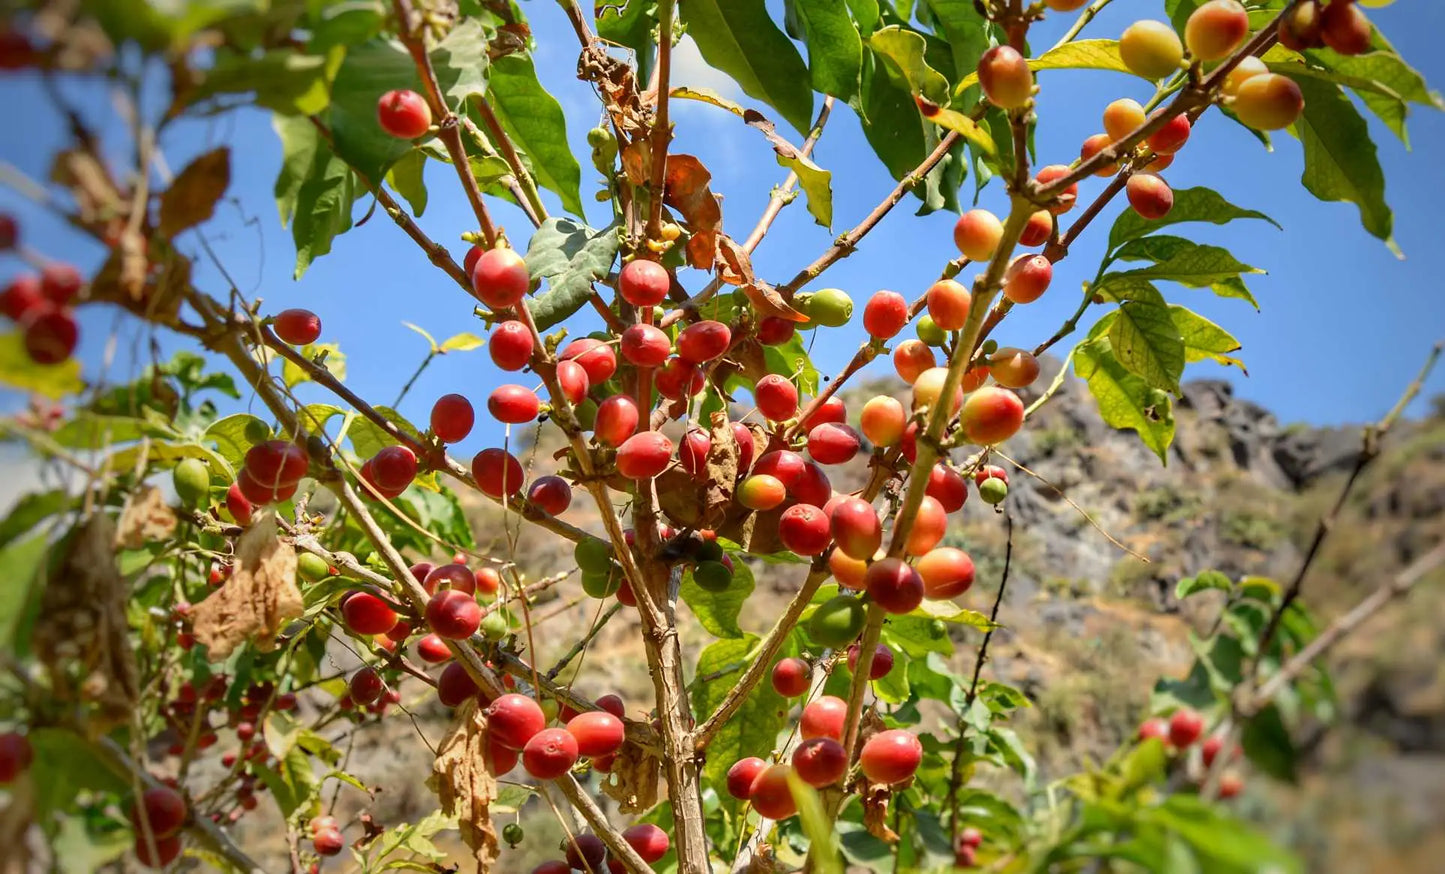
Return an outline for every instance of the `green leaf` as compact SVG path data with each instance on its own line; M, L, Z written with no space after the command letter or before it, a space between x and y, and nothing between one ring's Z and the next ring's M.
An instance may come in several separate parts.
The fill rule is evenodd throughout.
M1085 380L1099 406L1101 417L1111 427L1133 429L1162 462L1167 464L1167 450L1174 436L1175 422L1169 397L1164 391L1149 387L1141 377L1128 371L1116 358L1107 338L1100 337L1087 340L1075 347L1073 358L1076 375Z
M1252 764L1263 772L1277 779L1293 783L1298 779L1296 750L1289 732L1282 720L1279 708L1272 704L1244 724L1240 742L1244 753Z
M869 38L868 47L891 67L891 71L903 78L912 94L921 96L939 106L947 105L949 98L947 79L927 63L925 56L927 44L922 34L897 26L890 26L875 32Z
M318 356L325 354L320 364L338 381L344 381L346 376L346 357L337 344L328 343L326 344L309 344L296 351L302 356L314 362ZM282 369L283 381L288 388L310 380L308 372L289 359L284 359Z
M451 352L464 352L480 348L485 345L485 339L469 332L463 332L451 336L438 347L438 351L442 353Z
M922 618L936 619L945 622L970 626L977 629L986 631L995 626L984 614L971 610L959 608L954 602L925 599L920 606L907 615Z
M471 96L485 93L488 87L489 43L496 34L495 28L487 26L491 20L468 15L457 22L430 54L439 80L450 105L455 109L463 105Z
M746 94L771 106L801 134L811 126L813 100L808 69L793 44L771 19L764 0L679 0L679 14L704 60L711 66L731 76Z
M1333 52L1311 51L1303 56L1277 45L1264 55L1264 59L1271 70L1294 78L1311 77L1349 87L1357 93L1365 105L1408 146L1409 142L1406 126L1410 102L1438 109L1445 109L1445 103L1438 94L1430 90L1424 78L1397 55L1386 51L1376 51L1350 57Z
M1184 839L1201 862L1203 870L1216 874L1294 874L1303 870L1299 861L1243 822L1226 816L1196 796L1179 794L1168 797L1161 805L1150 808L1141 808L1138 815L1140 820L1157 824Z
M37 819L47 819L56 812L72 810L78 795L87 790L105 794L130 795L131 782L116 775L92 749L89 743L74 733L56 728L34 727L26 733L34 754L30 774L35 797Z
M1367 124L1353 104L1339 87L1301 76L1296 80L1305 98L1304 113L1292 128L1303 144L1305 169L1301 180L1306 189L1323 201L1348 201L1357 204L1362 224L1369 233L1384 241L1391 250L1401 256L1392 235L1393 215L1384 198L1385 180Z
M438 344L429 332L419 326L403 320L402 324L409 329L423 337L427 342L431 353L436 354L439 350Z
M1154 300L1128 300L1121 303L1108 334L1116 359L1130 371L1142 377L1148 385L1177 394L1185 360L1183 343L1168 307L1156 290Z
M585 304L593 289L593 283L606 278L617 255L619 242L616 225L594 230L571 218L553 217L546 220L531 238L525 258L529 274L534 279L548 279L549 291L532 299L529 307L539 330L546 330L568 318Z
M975 71L982 55L989 47L989 29L986 20L981 16L972 0L927 0L926 7L934 19L935 29L949 44L956 72Z
M1075 40L1028 61L1028 66L1035 71L1062 69L1082 69L1105 70L1127 73L1131 72L1121 59L1116 40L1094 39L1090 40ZM953 93L960 96L966 89L978 83L978 78L975 70L962 78Z
M1279 228L1279 224L1263 213L1235 206L1212 189L1202 188L1176 189L1174 206L1164 218L1156 220L1145 219L1132 210L1124 210L1115 222L1110 232L1109 247L1111 251L1124 243L1152 233L1166 226L1187 222L1208 222L1220 225L1236 219L1248 218L1265 220Z
M1181 579L1176 586L1175 598L1181 600L1201 591L1215 590L1229 592L1232 588L1232 583L1227 576L1217 571L1209 570L1195 576Z
M266 424L260 419L250 414L238 413L218 420L207 427L204 437L215 442L217 453L234 467L241 465L252 444L246 439L245 432L250 423Z
M288 49L279 49L256 56L231 52L219 53L213 66L207 70L194 90L184 92L184 105L192 105L216 95L254 93L256 104L281 114L301 117L323 113L331 99L329 84L343 56L340 51L324 55L304 54Z
M810 870L823 874L843 874L842 858L839 851L837 835L816 790L805 782L794 771L788 771L789 788L796 805L803 831L809 840L811 865Z
M1262 274L1266 272L1240 261L1227 250L1216 246L1198 244L1181 237L1166 235L1152 235L1131 240L1119 248L1111 258L1123 260L1153 260L1155 265L1127 271L1124 275L1151 279L1173 281L1192 288L1210 287L1222 281L1245 274Z
M741 638L745 636L738 624L738 618L744 603L755 587L753 575L747 564L742 561L740 554L734 554L734 572L731 585L725 590L718 592L706 590L695 582L690 569L684 573L679 594L707 632L718 638Z
M818 224L830 229L833 212L831 181L831 173L819 167L809 159L800 155L788 157L777 152L776 156L778 164L797 174L799 186L805 194L808 211L814 218Z
M845 6L835 0L795 0L793 7L802 23L805 31L812 85L814 89L844 101L851 101L858 94L862 60L862 42Z
M60 817L50 844L59 874L88 874L105 869L111 863L117 861L134 843L134 834L130 829L118 827L113 821L104 824L80 815Z
M708 785L722 786L728 769L738 760L750 756L768 757L777 745L779 732L785 727L789 703L773 690L771 683L759 683L752 690L737 713L723 724L709 746L703 775ZM699 654L696 669L696 677L705 677L748 659L760 640L753 634L737 639L724 639L710 645ZM693 713L700 719L713 712L736 685L736 673L732 672L708 682L695 682L692 692ZM741 803L728 796L720 800L731 813L738 809Z
M769 372L786 376L793 379L800 392L805 395L816 394L819 386L819 374L812 362L805 345L802 332L796 332L785 344L764 346L764 357Z
M863 134L894 180L900 180L920 164L927 154L923 123L916 104L901 76L897 81L888 71L888 64L871 52L865 60L860 116L863 121ZM915 186L914 192L922 197L925 193Z
M80 391L85 387L80 377L81 369L80 361L73 356L60 363L52 365L40 365L31 359L25 349L23 335L17 332L0 335L0 383L21 391L39 393L51 399L57 400Z
M1211 321L1182 306L1174 305L1169 307L1172 319L1182 341L1186 360L1190 362L1212 360L1220 364L1236 366L1247 375L1248 371L1242 362L1227 355L1240 349L1241 345L1233 336Z
M110 455L106 462L111 470L126 471L134 469L143 452L148 464L155 467L166 468L185 458L199 458L227 478L233 477L233 470L228 461L209 448L198 443L174 443L152 442L148 444L137 444Z
M913 659L924 659L931 653L951 655L954 649L945 623L941 620L918 616L905 615L892 617L885 623L881 636L882 641L906 654Z
M428 195L424 181L424 172L426 164L426 155L423 151L414 149L404 154L387 172L386 179L387 184L407 201L414 215L418 218L422 216L426 207Z
M334 238L352 227L351 208L358 194L354 175L345 162L333 154L311 122L306 117L290 117L273 115L273 126L282 141L283 159L275 187L275 193L283 226L290 224L297 253L294 277L299 279L313 260L329 252Z
M657 25L656 0L595 0L595 11L598 36L612 43L631 49L636 57L639 80L646 81L650 76L655 60L655 46L654 30Z
M531 56L514 54L497 59L493 64L488 94L490 104L513 143L523 152L523 158L537 183L560 197L565 210L579 216L583 215L579 192L580 169L567 141L565 116L560 104L539 84Z
M19 537L27 533L46 519L67 511L77 502L63 489L55 489L49 491L28 493L21 496L13 505L0 524L0 548L7 546ZM0 616L6 615L0 611Z
M17 636L28 639L28 634L18 635L22 622L29 623L33 618L27 607L41 564L47 557L50 545L44 534L18 543L11 542L20 532L14 532L15 527L29 529L35 523L25 524L23 519L16 521L24 506L23 500L5 520L3 525L9 538L0 550L0 574L7 583L0 587L0 652L14 649ZM33 503L23 512L32 515L39 507Z
M91 414L83 411L77 413L51 435L54 442L63 447L87 450L97 450L114 444L131 442L146 437L173 439L179 435L173 430L136 417Z
M353 448L359 457L364 459L369 458L385 447L399 444L397 439L369 419L358 417L352 423L347 432ZM392 408L384 406L377 406L373 408L386 419L396 425L399 430L417 440L421 440L421 434L416 427Z

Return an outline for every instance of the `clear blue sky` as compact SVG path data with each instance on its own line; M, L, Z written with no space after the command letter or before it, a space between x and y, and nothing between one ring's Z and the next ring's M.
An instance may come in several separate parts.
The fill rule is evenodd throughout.
M1353 204L1321 204L1300 187L1301 153L1294 139L1280 134L1273 154L1216 112L1208 115L1166 176L1176 188L1208 184L1238 204L1267 211L1285 227L1282 232L1258 222L1199 227L1198 238L1226 246L1243 260L1270 271L1249 280L1263 311L1200 291L1165 285L1166 298L1187 304L1227 328L1243 343L1249 378L1213 365L1191 365L1185 377L1224 377L1286 422L1345 423L1376 417L1389 407L1445 328L1439 208L1445 201L1445 114L1420 110L1411 117L1412 151L1374 124L1404 262L1360 228ZM462 330L481 331L467 299L381 213L344 235L299 283L291 280L294 250L270 197L280 152L266 113L247 111L183 128L164 146L173 169L204 148L229 143L233 152L233 201L223 205L207 231L245 294L264 298L266 312L304 305L322 315L325 341L339 342L348 356L349 384L364 396L389 404L426 350L424 342L400 323L413 321L440 338ZM831 232L814 225L800 200L786 210L754 257L760 273L779 282L790 277L876 204L894 183L868 149L852 111L838 108L814 156L834 177L835 225ZM718 108L675 100L676 151L696 153L712 171L730 233L745 237L783 174L764 139ZM917 202L909 198L823 280L862 300L881 287L916 296L956 252L951 241L952 214L911 217ZM1083 138L1099 130L1102 107L1117 96L1147 97L1147 85L1125 75L1066 71L1043 74L1038 145L1041 162L1070 162ZM569 115L569 133L580 155L598 110L589 89L574 78L577 46L558 6L527 3L538 42L536 66ZM0 100L13 119L0 130L0 157L39 179L64 132L30 76L8 74L0 79ZM1017 309L995 336L1006 345L1032 346L1059 326L1076 304L1078 283L1092 277L1115 206L1057 269L1053 289L1038 302ZM1445 27L1445 3L1402 3L1370 13L1401 51L1435 86L1445 86L1445 61L1438 44ZM480 406L501 377L481 350L442 358L420 380L401 411L422 423L434 397L461 391ZM82 356L88 377L98 376L106 336L120 327L113 379L133 372L147 344L133 321L94 308L83 316ZM474 224L448 166L433 164L427 178L432 199L420 224L460 259L466 248L457 236ZM94 267L102 254L8 190L0 189L0 208L21 215L26 240L46 253ZM677 84L705 85L739 98L741 93L684 47L679 53ZM837 372L863 334L857 322L813 350L820 371ZM1136 15L1149 4L1128 3L1109 9L1084 35L1116 36L1126 22L1119 6ZM520 245L530 229L519 211L498 203L495 213ZM583 199L595 224L605 222L605 207L592 200L594 174L583 159ZM497 432L477 433L458 449L463 457L497 440ZM1033 45L1048 45L1064 25L1056 20L1035 30ZM101 119L110 107L104 95L91 88L82 99ZM220 294L225 288L212 269L200 267L197 281ZM986 190L981 205L1002 209L1001 186ZM1445 372L1436 372L1424 395L1445 392ZM695 291L707 278L693 270L682 281ZM1084 182L1081 202L1106 183ZM9 258L0 265L0 278L17 269ZM178 347L174 337L159 336L165 350ZM5 408L24 401L7 391ZM579 320L577 335L593 327Z

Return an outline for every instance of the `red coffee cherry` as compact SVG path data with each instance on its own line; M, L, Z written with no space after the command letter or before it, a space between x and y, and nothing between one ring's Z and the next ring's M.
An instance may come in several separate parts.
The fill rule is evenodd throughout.
M971 587L975 577L975 566L970 556L963 550L951 547L939 547L918 558L915 569L922 579L925 597L936 600L948 600L964 593Z
M181 836L177 835L150 840L143 834L137 834L134 845L134 851L138 861L144 866L152 868L163 868L178 858L183 848Z
M1055 215L1066 213L1074 207L1077 199L1078 183L1072 183L1061 192L1054 203L1049 209ZM1066 165L1050 165L1043 168L1036 174L1035 181L1042 186L1047 186L1058 180L1065 178L1073 171Z
M649 864L656 862L666 854L670 845L669 838L661 828L653 824L645 823L628 828L622 832L622 838Z
M799 658L785 658L776 664L771 673L771 682L774 689L778 694L786 698L799 697L808 691L811 681L811 668L807 662Z
M156 838L166 838L178 833L185 824L188 809L182 796L171 787L159 786L143 790L138 803L132 806L130 820L140 837L144 838L147 831Z
M372 459L372 471L374 482L384 490L398 492L408 487L417 474L418 464L415 454L407 446L387 446L378 451Z
M754 395L759 411L771 421L784 421L792 417L797 413L798 403L798 395L796 387L787 378L777 374L767 374L755 384Z
M748 798L759 815L774 820L784 819L795 814L797 809L789 784L789 776L792 772L792 767L780 764L767 767L758 774L749 790Z
M510 384L500 386L493 390L487 401L488 411L496 420L505 424L520 424L530 422L536 418L540 409L540 401L534 391L523 386Z
M24 344L27 354L34 363L47 366L58 364L70 358L78 344L79 334L78 326L71 311L67 308L61 308L44 301L41 305L32 307L23 314L20 324L24 334Z
M315 313L304 309L294 308L285 310L277 314L273 322L273 329L278 338L291 345L307 345L313 343L319 338L321 331L321 321Z
M430 598L426 608L426 619L433 632L445 639L460 640L468 638L478 630L482 618L480 606L472 595L453 589L447 589L438 592Z
M1174 197L1172 190L1162 178L1148 173L1139 173L1130 177L1127 183L1126 192L1129 201L1134 210L1143 218L1153 220L1161 219L1169 213L1173 207Z
M569 360L562 360L557 363L555 372L557 381L562 393L573 406L580 404L585 400L590 387L590 380L584 367L575 361Z
M871 737L863 746L859 756L860 768L871 783L892 784L902 782L912 777L921 763L923 752L922 745L916 736L906 730L893 729L883 731Z
M1201 715L1189 708L1181 708L1173 713L1169 719L1168 730L1169 741L1174 746L1181 749L1186 748L1198 740L1204 730L1204 720Z
M666 269L656 262L637 258L625 265L619 273L618 282L619 292L623 298L634 306L643 307L655 306L666 299L670 286L670 277Z
M712 360L722 355L728 348L731 342L731 333L728 326L719 321L705 320L689 326L679 333L676 344L679 357L695 363L701 363Z
M456 707L468 699L480 695L480 690L460 662L449 662L438 678L437 692L439 701L446 707Z
M0 312L15 321L20 322L27 313L45 303L39 279L31 274L23 274L10 281L0 294Z
M549 728L538 731L526 743L522 751L522 763L527 772L538 779L555 779L567 773L578 760L578 742L566 729Z
M341 611L344 622L353 633L366 636L386 633L396 624L398 616L387 602L370 592L354 592L341 602Z
M876 645L874 657L870 665L869 674L870 680L877 680L889 675L894 665L894 656L892 651L886 644L880 643ZM856 666L860 652L859 644L850 645L847 656L849 671L856 672Z
M451 562L434 567L426 565L428 569L420 582L429 596L448 589L459 591L470 596L476 592L476 576L462 563Z
M733 764L727 773L726 780L727 789L730 795L740 800L746 800L750 798L752 786L757 778L768 766L763 759L756 757L746 757Z
M774 316L767 316L760 322L757 331L757 340L764 346L777 346L788 342L796 333L795 323L790 320Z
M671 345L665 332L655 326L639 323L628 327L621 336L620 347L623 357L631 363L639 367L656 367L662 365L667 359L671 351Z
M69 264L55 262L45 266L42 270L40 280L42 294L57 306L68 306L79 293L84 284L84 279L76 268Z
M796 504L784 511L779 521L779 536L784 546L797 554L808 556L822 554L832 541L828 518L819 507L807 504Z
M706 384L704 375L699 365L676 356L667 359L657 371L654 378L654 386L663 397L675 401L690 397L702 391Z
M550 475L536 479L529 488L527 493L529 501L544 512L554 517L561 516L570 506L572 495L571 485L560 476Z
M1053 215L1049 210L1039 210L1032 213L1020 238L1020 244L1026 247L1032 247L1044 244L1052 234L1055 222Z
M807 450L814 460L821 464L843 464L852 460L862 446L859 435L849 426L835 422L825 422L814 427L808 432Z
M805 706L800 717L799 726L800 735L804 740L823 736L841 742L846 728L847 702L835 696L823 695Z
M473 407L465 396L453 393L442 396L435 403L431 412L430 422L432 431L442 443L456 443L466 438L474 426L475 418Z
M594 834L583 833L574 836L568 843L566 849L566 856L569 867L581 871L591 871L595 874L600 874L606 854L606 848L601 839ZM569 872L560 872L560 874L569 874Z
M620 474L628 479L641 480L656 476L662 472L670 463L674 445L665 435L655 431L645 431L628 438L617 450L617 469Z
M518 371L528 364L534 348L534 341L530 331L519 321L511 320L499 323L492 331L489 344L489 353L494 363L504 371Z
M877 605L886 612L897 615L909 613L921 604L923 596L923 586L922 579L915 570L897 558L886 558L870 565L864 579L864 587Z
M820 788L836 783L846 774L848 766L847 754L841 743L830 738L819 737L803 741L794 752L791 761L793 769L803 781L816 788Z
M525 297L530 285L530 280L525 262L519 254L509 248L497 248L486 251L478 258L471 275L473 289L481 300L493 309L503 309L513 307Z
M599 404L594 425L594 435L598 442L606 446L618 447L634 434L640 421L640 416L636 403L627 395L618 394L607 398Z
M451 657L451 653L442 638L435 634L427 634L419 639L416 646L417 656L429 664L438 664L448 661Z
M385 132L397 138L411 140L424 136L431 124L432 119L430 110L422 95L410 90L398 89L384 93L378 101L377 110L378 122Z
M305 476L309 465L306 453L292 442L281 440L269 440L249 448L244 460L244 470L256 483L265 487L276 488L292 485Z
M370 667L364 667L356 672L350 679L348 685L348 693L352 701L360 705L368 705L380 699L386 690L384 682L376 670Z
M613 714L603 711L589 711L578 714L568 721L566 728L576 739L579 753L589 757L607 756L617 752L625 741L625 727L620 718Z
M492 702L487 711L488 721L488 730L495 741L506 748L519 750L524 749L528 741L546 727L546 718L540 706L532 699L516 693L507 693Z
M882 527L876 510L871 504L861 498L849 496L839 501L831 511L830 519L833 535L837 543L838 550L857 560L870 560L882 544Z
M1022 425L1025 408L1017 395L1006 389L988 386L979 389L968 396L962 408L960 418L965 435L971 442L982 445L992 445L1003 442L1017 432Z
M1168 723L1163 718L1150 718L1141 723L1136 732L1136 739L1141 742L1152 738L1156 738L1167 742L1169 731Z
M471 467L473 476L482 492L494 498L516 495L521 492L524 482L524 475L520 462L513 456L501 449L494 448L481 451L473 459Z
M611 346L604 342L593 338L583 337L570 342L561 350L560 359L576 361L586 372L590 385L596 386L608 380L616 372L617 366L616 355Z
M971 305L971 294L962 284L950 279L943 279L934 283L927 291L927 305L929 314L938 328L948 332L961 329L966 322ZM928 358L932 359L931 351Z
M940 462L935 464L930 472L926 495L937 500L945 513L952 513L961 509L968 495L966 483L962 476L946 464Z
M345 848L345 840L340 831L335 829L328 829L315 832L312 841L313 849L320 855L326 857L337 855Z
M906 299L896 292L886 290L875 293L866 304L863 316L863 325L870 336L880 339L888 339L896 335L907 324L909 307Z

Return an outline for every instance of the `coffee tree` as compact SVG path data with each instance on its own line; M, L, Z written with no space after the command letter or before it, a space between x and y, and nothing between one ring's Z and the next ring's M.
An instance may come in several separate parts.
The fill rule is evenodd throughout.
M1266 139L1284 130L1303 142L1306 189L1357 205L1367 232L1390 241L1390 215L1362 108L1402 135L1407 106L1437 101L1352 0L1164 0L1119 34L1083 35L1107 1L633 0L532 10L570 22L581 89L596 96L601 123L586 135L611 222L589 227L559 103L538 84L526 16L511 0L124 4L85 1L19 9L5 20L3 67L42 81L71 134L46 180L4 180L110 252L91 277L27 244L24 224L6 218L3 379L39 398L3 427L66 475L59 486L23 497L0 526L5 577L0 777L8 851L81 870L117 859L251 871L262 851L301 872L348 851L357 870L447 870L437 836L458 829L479 870L517 871L522 829L498 815L527 803L554 811L568 838L536 872L943 870L1299 871L1299 863L1229 811L1246 775L1276 774L1292 723L1329 707L1330 682L1311 662L1361 620L1353 615L1321 631L1297 599L1308 564L1288 586L1203 572L1180 583L1179 594L1227 592L1190 675L1161 680L1137 737L1090 771L1043 784L1009 717L1028 699L982 673L1007 579L1008 555L988 614L955 605L979 575L969 552L942 539L972 491L1011 533L1007 442L1060 385L1038 386L1040 355L1062 347L1110 426L1132 429L1163 461L1174 434L1171 400L1188 361L1236 362L1230 333L1163 295L1166 281L1252 302L1243 262L1174 232L1177 224L1270 220L1206 188L1171 189L1166 170L1210 110ZM302 273L351 227L358 201L435 267L479 328L432 347L433 355L479 347L515 380L485 397L485 416L560 444L555 472L538 475L503 441L462 461L447 452L476 429L483 398L445 394L421 423L353 393L321 313L265 310L233 287L201 287L192 265L214 257L203 230L232 184L227 147L169 162L163 150L176 123L241 107L269 109L284 150L274 192ZM798 194L820 224L832 224L832 175L809 156L845 103L898 186L821 255L781 282L759 275L750 256ZM345 739L398 715L401 690L429 687L454 716L428 776L438 810L417 823L378 822L344 752ZM786 174L752 230L727 227L704 164L671 148L673 100L705 100L765 136ZM931 288L868 295L857 320L851 295L818 281L906 198L961 212ZM1033 156L1036 93L1073 69L1108 70L1155 86L1146 102L1100 94L1101 128L1072 155ZM76 309L104 305L193 347L127 381L81 379ZM589 701L558 677L621 610L636 615L654 700L629 712L615 694ZM1002 348L989 336L1012 311L1050 293L1054 268L1088 230L1107 234L1107 253L1070 319L1032 349ZM575 571L537 579L516 550L479 547L458 496L488 500L573 551ZM539 664L533 607L559 589L607 604L557 663ZM673 44L684 33L765 112L670 83ZM452 174L475 220L440 242L419 228L426 167ZM753 634L737 621L759 560L797 583L772 628ZM810 339L859 320L868 335L841 373L823 380L808 357ZM912 390L846 409L838 391L882 354ZM271 846L238 846L230 828L258 805L275 806L287 826ZM1030 27L1053 15L1074 21L1053 47L1030 44ZM836 493L828 469L866 458L864 486ZM114 117L68 100L85 87L114 91ZM1369 608L1367 616L1442 560L1438 548ZM686 614L717 641L691 652L677 631ZM333 393L334 403L300 403L292 390L305 381ZM982 208L958 206L965 170L975 172ZM102 143L119 129L134 146L126 167ZM504 201L527 220L503 229L493 212ZM350 650L357 666L336 672L336 650Z

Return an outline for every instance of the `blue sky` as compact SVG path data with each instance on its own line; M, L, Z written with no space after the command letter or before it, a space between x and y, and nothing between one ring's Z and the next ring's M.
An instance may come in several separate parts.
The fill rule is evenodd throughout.
M1224 377L1286 422L1345 423L1376 417L1390 407L1433 343L1445 336L1445 284L1441 280L1439 204L1445 203L1445 114L1419 110L1411 117L1412 152L1377 124L1374 128L1396 218L1396 237L1408 260L1400 261L1360 227L1354 205L1320 203L1300 187L1301 153L1295 140L1279 134L1273 154L1218 113L1209 114L1165 177L1177 188L1208 184L1239 205L1265 210L1285 227L1282 233L1259 221L1188 228L1197 238L1228 247L1242 260L1270 271L1249 281L1263 309L1170 285L1164 294L1226 327L1241 341L1250 377L1213 365L1190 365L1186 377ZM264 298L267 313L302 305L322 315L325 341L339 342L348 356L348 383L362 395L389 405L426 351L425 341L401 325L413 321L439 338L483 328L471 315L472 304L381 214L337 239L332 253L315 262L301 282L291 281L294 251L270 196L281 152L265 113L247 111L183 127L164 146L173 169L203 149L229 143L233 152L233 198L206 231L245 294ZM830 232L814 224L800 200L785 210L753 259L762 276L785 281L879 202L894 183L865 144L856 115L840 106L814 154L816 162L833 173L835 225ZM712 171L728 230L741 239L751 228L783 174L763 137L723 110L690 101L673 101L677 151L697 154ZM952 213L913 218L916 201L906 200L819 284L843 287L860 303L881 287L915 297L956 252L951 241ZM1116 96L1148 97L1147 85L1124 75L1066 71L1041 74L1039 157L1043 163L1068 163L1085 137L1101 129L1100 112ZM570 137L585 157L584 131L597 121L597 103L574 75L577 44L556 4L527 4L537 38L537 68L568 114ZM1031 346L1054 331L1078 303L1075 290L1094 273L1115 205L1057 269L1052 290L1037 302L1017 309L995 335L1004 345ZM20 123L0 127L0 157L39 179L65 131L32 79L25 74L0 77L0 100ZM1445 32L1445 3L1401 3L1370 13L1406 58L1439 87L1445 80L1438 35ZM462 391L479 406L502 377L480 350L438 359L417 383L401 411L423 424L432 399L447 392ZM99 376L108 335L119 339L111 378L132 374L146 353L148 334L112 311L84 313L81 355L89 377ZM26 240L47 254L94 268L103 254L6 189L0 189L0 208L20 215ZM433 164L427 175L431 200L420 224L460 259L466 248L458 235L474 225L448 166ZM728 79L704 66L689 44L683 44L674 80L742 97ZM836 372L854 351L863 331L856 321L813 349L820 371ZM1116 36L1132 16L1157 4L1120 3L1090 25L1084 36ZM499 203L494 212L520 246L530 228L519 211ZM605 206L592 200L596 175L583 159L583 198L594 224L606 223ZM106 96L94 89L73 92L96 118L111 118ZM457 452L463 457L497 441L498 431L480 428ZM1067 22L1039 25L1032 44L1049 45ZM225 291L214 270L200 265L196 276L202 287ZM987 188L980 205L1003 210L1002 188ZM1423 395L1445 392L1445 372L1436 372ZM681 278L694 291L707 277L693 270ZM1092 179L1082 186L1083 202L1106 182ZM0 265L0 279L18 269L9 258ZM4 406L13 409L24 400L7 391ZM181 345L164 334L157 338L166 351ZM578 318L576 335L594 326ZM869 372L890 372L881 360Z

